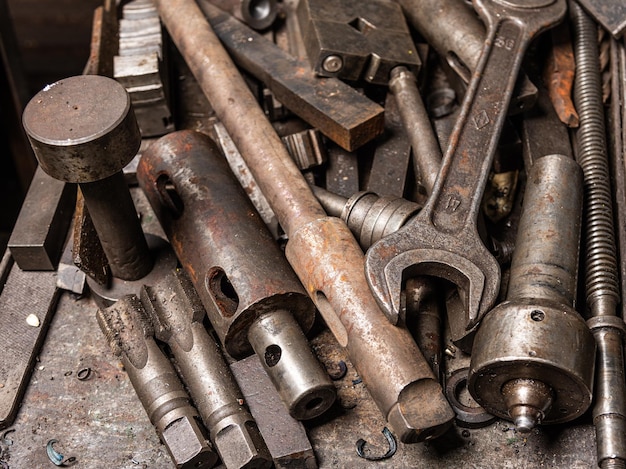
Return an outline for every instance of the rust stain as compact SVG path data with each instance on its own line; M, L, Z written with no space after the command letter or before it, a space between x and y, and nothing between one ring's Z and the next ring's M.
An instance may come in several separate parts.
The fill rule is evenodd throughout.
M575 74L575 64L573 50L569 32L569 27L567 23L564 23L551 31L551 38L553 47L549 49L549 52L543 72L544 81L548 89L549 96L560 120L570 128L574 128L578 127L579 121L578 114L572 100L572 92Z

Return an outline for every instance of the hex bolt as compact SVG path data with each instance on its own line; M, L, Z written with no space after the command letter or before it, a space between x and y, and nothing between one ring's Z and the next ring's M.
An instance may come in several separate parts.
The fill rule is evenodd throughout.
M23 112L23 125L35 154L43 170L54 178L73 183L78 183L114 276L124 280L138 280L151 271L153 264L130 194L123 177L122 168L132 160L139 149L141 138L129 96L124 87L111 78L94 75L83 75L64 79L47 86L32 98Z
M591 405L595 349L594 339L585 322L573 307L576 294L582 208L582 171L573 159L562 155L549 155L538 159L529 172L524 199L524 210L520 219L515 251L512 260L507 300L487 313L475 337L468 380L468 389L476 401L490 413L514 421L519 432L528 432L538 424L567 422L581 415Z

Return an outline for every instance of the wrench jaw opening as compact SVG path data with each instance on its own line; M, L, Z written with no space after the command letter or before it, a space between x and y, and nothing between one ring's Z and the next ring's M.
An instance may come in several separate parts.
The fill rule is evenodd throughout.
M402 292L407 280L417 276L434 276L450 282L456 286L462 307L455 308L448 313L453 342L466 343L469 335L473 335L480 320L493 306L498 296L500 285L500 267L495 259L482 244L473 246L455 241L458 246L467 249L466 254L471 254L472 258L450 251L425 247L404 248L399 240L406 240L406 236L389 235L373 245L368 251L366 257L366 276L371 289L379 305L392 323L397 324L401 316Z

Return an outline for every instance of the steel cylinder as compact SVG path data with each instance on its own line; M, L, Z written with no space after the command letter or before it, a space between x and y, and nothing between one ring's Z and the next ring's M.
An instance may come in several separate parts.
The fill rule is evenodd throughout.
M417 79L413 73L403 66L397 66L391 72L391 78L389 82L390 91L395 95L400 115L412 148L414 170L429 195L432 191L441 165L442 153L440 146L417 85Z
M294 418L311 418L322 413L331 405L335 397L334 387L328 376L312 353L302 331L308 331L314 319L314 307L271 235L215 145L207 136L191 131L182 131L167 135L154 143L143 155L137 171L138 179L182 264L188 273L227 352L236 359L253 353L253 343L260 344L257 351L266 370ZM269 346L280 348L280 360L295 366L269 366L265 356ZM265 327L273 314L280 315L281 328ZM298 370L307 370L306 380Z
M124 87L112 79L94 75L82 75L68 78L49 85L33 97L24 110L23 124L34 152L43 170L54 178L68 182L79 183L86 204L114 276L124 280L137 280L150 272L153 264L129 191L122 174L123 167L130 162L139 149L141 138L129 96Z
M468 381L468 389L477 402L489 412L501 417L514 420L521 431L528 431L537 423L557 423L569 421L584 413L591 403L595 352L595 342L584 321L572 306L575 298L582 203L581 169L571 158L560 155L548 155L537 160L529 173L512 264L507 299L485 316L475 338Z

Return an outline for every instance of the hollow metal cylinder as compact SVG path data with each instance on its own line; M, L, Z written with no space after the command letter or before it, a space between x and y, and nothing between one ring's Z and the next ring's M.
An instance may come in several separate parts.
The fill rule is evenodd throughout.
M475 338L468 381L469 391L479 404L494 415L514 420L520 430L528 431L537 423L556 423L570 421L585 412L591 403L595 352L595 341L585 323L572 306L575 299L582 206L582 177L580 168L571 158L560 155L549 155L537 160L529 173L511 271L507 300L486 315Z
M138 180L153 207L179 258L195 286L218 336L228 353L235 358L242 358L252 353L255 343L260 359L293 417L301 419L311 418L324 412L335 399L334 386L311 351L302 330L308 331L314 319L314 307L274 240L215 145L207 136L191 131L180 131L161 138L144 153L137 171ZM269 367L266 357L267 348L280 349L279 362ZM275 315L280 318L280 327L267 327L268 323L276 322ZM282 366L281 361L292 366ZM300 370L306 370L305 377Z
M129 191L122 174L123 167L131 161L139 149L141 138L129 96L123 86L109 78L93 75L82 75L68 78L49 85L33 97L24 110L23 124L36 156L43 170L54 178L79 184L93 222L114 276L124 280L137 280L150 272L153 264Z

